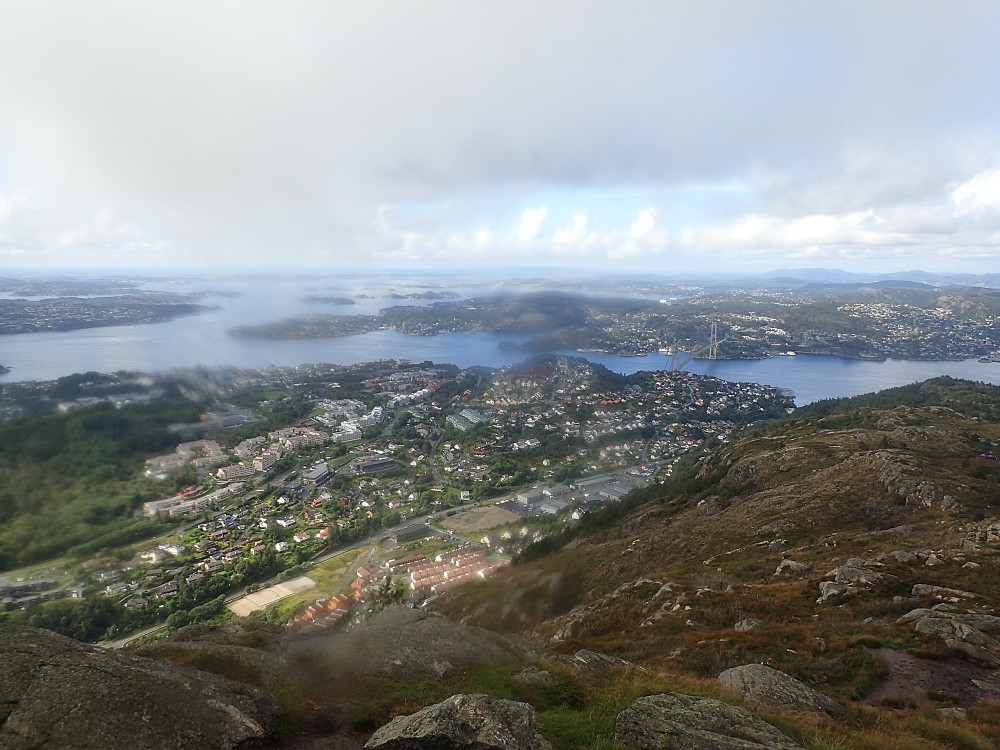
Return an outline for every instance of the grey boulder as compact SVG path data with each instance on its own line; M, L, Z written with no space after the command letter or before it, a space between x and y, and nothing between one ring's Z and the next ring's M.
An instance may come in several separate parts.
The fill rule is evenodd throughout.
M825 695L785 673L762 664L750 664L724 670L719 676L719 683L739 693L752 702L767 706L787 706L795 709L838 716L844 713L843 707Z
M528 704L481 694L458 694L440 703L425 708L411 715L397 717L379 729L364 746L367 750L551 750L551 746L536 730L534 709Z
M898 622L913 622L914 629L918 634L936 636L942 640L947 646L963 652L976 661L992 668L1000 667L1000 642L984 633L982 629L995 629L1000 619L993 616L984 615L953 613L938 610L916 609L899 618Z
M32 750L44 748L103 750L230 750L270 736L276 726L281 705L264 691L211 674L169 666L150 659L94 647L48 631L13 625L0 625L0 746L6 750Z
M537 661L538 656L532 644L516 636L499 634L480 628L458 624L440 616L402 606L394 606L385 609L350 632L332 634L323 641L318 651L330 669L358 674L394 677L440 678L449 670L473 664L500 664Z
M624 747L634 750L802 750L802 746L746 709L711 699L674 693L643 697L637 700L621 713L616 721L615 740Z
M551 673L547 671L534 666L527 666L512 676L511 679L515 683L523 685L533 685L550 684L554 682L554 678Z

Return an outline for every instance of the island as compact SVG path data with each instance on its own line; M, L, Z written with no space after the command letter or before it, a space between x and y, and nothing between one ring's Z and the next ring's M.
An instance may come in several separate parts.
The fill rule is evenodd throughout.
M837 285L813 288L753 289L703 293L686 299L649 299L619 296L611 297L549 291L497 295L433 303L425 306L405 305L388 307L373 315L309 315L230 330L231 335L244 338L283 339L340 337L390 329L418 337L457 332L483 332L524 336L522 342L502 341L504 347L531 352L567 350L612 352L622 356L639 356L652 352L709 352L713 325L717 333L711 350L719 359L757 359L790 354L824 354L857 359L955 360L996 357L1000 351L1000 291L980 288L941 288L926 286Z
M55 331L64 331L98 327L162 322L203 312L212 308L194 303L189 297L164 293L141 293L104 297L63 297L34 300L22 299L0 299L0 335Z
M345 297L337 297L312 295L302 299L302 302L308 304L327 304L336 306L347 305L355 305L356 303L353 299Z
M405 294L393 293L383 296L383 299L402 300L451 300L461 298L461 295L448 291L425 291Z
M27 279L0 278L0 291L21 297L103 296L140 293L140 283L132 279L110 278L39 277Z

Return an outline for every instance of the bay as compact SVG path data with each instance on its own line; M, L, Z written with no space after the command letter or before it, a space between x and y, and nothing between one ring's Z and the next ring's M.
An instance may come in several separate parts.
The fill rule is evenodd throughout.
M287 316L311 313L342 314L371 314L390 304L430 304L426 301L385 300L384 292L413 292L414 286L397 287L383 280L377 288L360 279L342 279L338 285L321 281L306 288L301 281L237 282L203 281L168 287L175 292L221 291L204 301L214 307L201 314L155 324L0 336L0 363L13 369L0 382L56 379L76 372L132 370L158 372L202 366L255 368L313 363L349 364L387 359L406 359L469 366L503 367L528 359L529 353L500 347L501 342L519 343L524 337L465 332L416 337L389 330L342 338L275 341L233 338L225 332L235 326L265 323ZM737 382L756 382L792 390L798 406L822 399L862 394L942 375L1000 384L1000 364L969 361L864 361L825 356L798 355L759 360L692 360L685 370ZM556 353L583 357L622 374L667 368L667 357L659 353L629 358L601 352L560 351ZM305 301L313 295L356 296L358 304L338 306ZM458 284L436 286L462 295L483 293L483 288Z
M684 367L685 371L714 377L733 382L754 382L791 390L795 395L795 403L800 406L823 399L848 397L913 383L945 375L958 378L1000 385L1000 363L983 363L973 359L958 361L915 361L890 359L885 361L855 360L825 355L800 355L796 356L781 356L760 360L692 360ZM589 353L584 356L617 372L627 374L641 370L663 369L668 366L665 355L651 354L640 357L625 358L609 354Z

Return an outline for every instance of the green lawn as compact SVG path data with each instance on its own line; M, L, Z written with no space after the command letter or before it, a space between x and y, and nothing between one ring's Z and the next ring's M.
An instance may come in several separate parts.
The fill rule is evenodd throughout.
M366 548L360 548L347 551L311 569L307 575L317 583L316 587L308 592L314 599L318 593L325 596L330 596L343 592L338 590L345 575L356 560L366 552Z

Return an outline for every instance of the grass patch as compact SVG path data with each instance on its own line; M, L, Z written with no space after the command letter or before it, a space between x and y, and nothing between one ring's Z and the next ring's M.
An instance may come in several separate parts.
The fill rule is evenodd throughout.
M178 647L170 646L158 658L175 666L187 667L222 676L234 681L259 686L263 686L267 684L265 677L256 666L241 662L225 655L195 648Z
M345 465L361 454L349 453L346 455L334 458L328 461L327 462L329 469L333 471Z
M319 590L320 594L329 592L330 595L338 593L343 579L352 566L367 550L363 549L354 549L343 553L309 570L308 576L315 581L317 585L313 592Z
M538 664L553 676L552 683L521 684L514 678L524 665L480 665L454 671L437 680L368 679L351 687L352 706L348 721L356 730L371 731L399 715L411 713L459 693L482 693L529 703L535 708L538 731L552 744L554 750L620 750L614 742L615 723L619 714L639 697L666 692L676 692L740 704L738 697L722 688L715 679L701 679L685 675L657 674L629 669L613 669L586 680L572 670L546 663ZM934 709L892 706L895 710L880 709L849 703L843 720L793 710L751 708L755 713L810 750L983 750L996 747L1000 736L1000 706L990 703L970 709L968 721L959 723L938 714ZM853 654L855 677L879 671L873 662Z
M525 665L475 666L449 673L441 680L409 680L372 679L353 689L355 704L350 721L355 729L372 730L398 715L412 713L427 705L439 702L457 693L481 693L528 703L535 707L538 731L553 744L554 750L572 750L582 748L612 750L615 722L619 713L639 697L676 690L720 698L722 693L716 681L687 678L669 678L635 670L610 670L594 681L586 681L573 671L559 666L544 663L539 665L553 677L551 682L524 684L514 677Z
M314 589L311 590L290 596L277 602L272 606L263 610L265 620L270 623L282 625L318 598Z
M920 737L940 743L945 746L962 750L995 750L995 746L992 741L984 737L973 728L929 714L919 714L906 721L906 729Z
M926 691L928 699L944 706L956 706L960 704L960 697L954 694L935 690L934 689Z
M863 648L855 647L848 651L842 658L845 668L845 683L841 691L854 700L859 700L867 695L879 685L888 675L888 667L884 660L872 654Z

